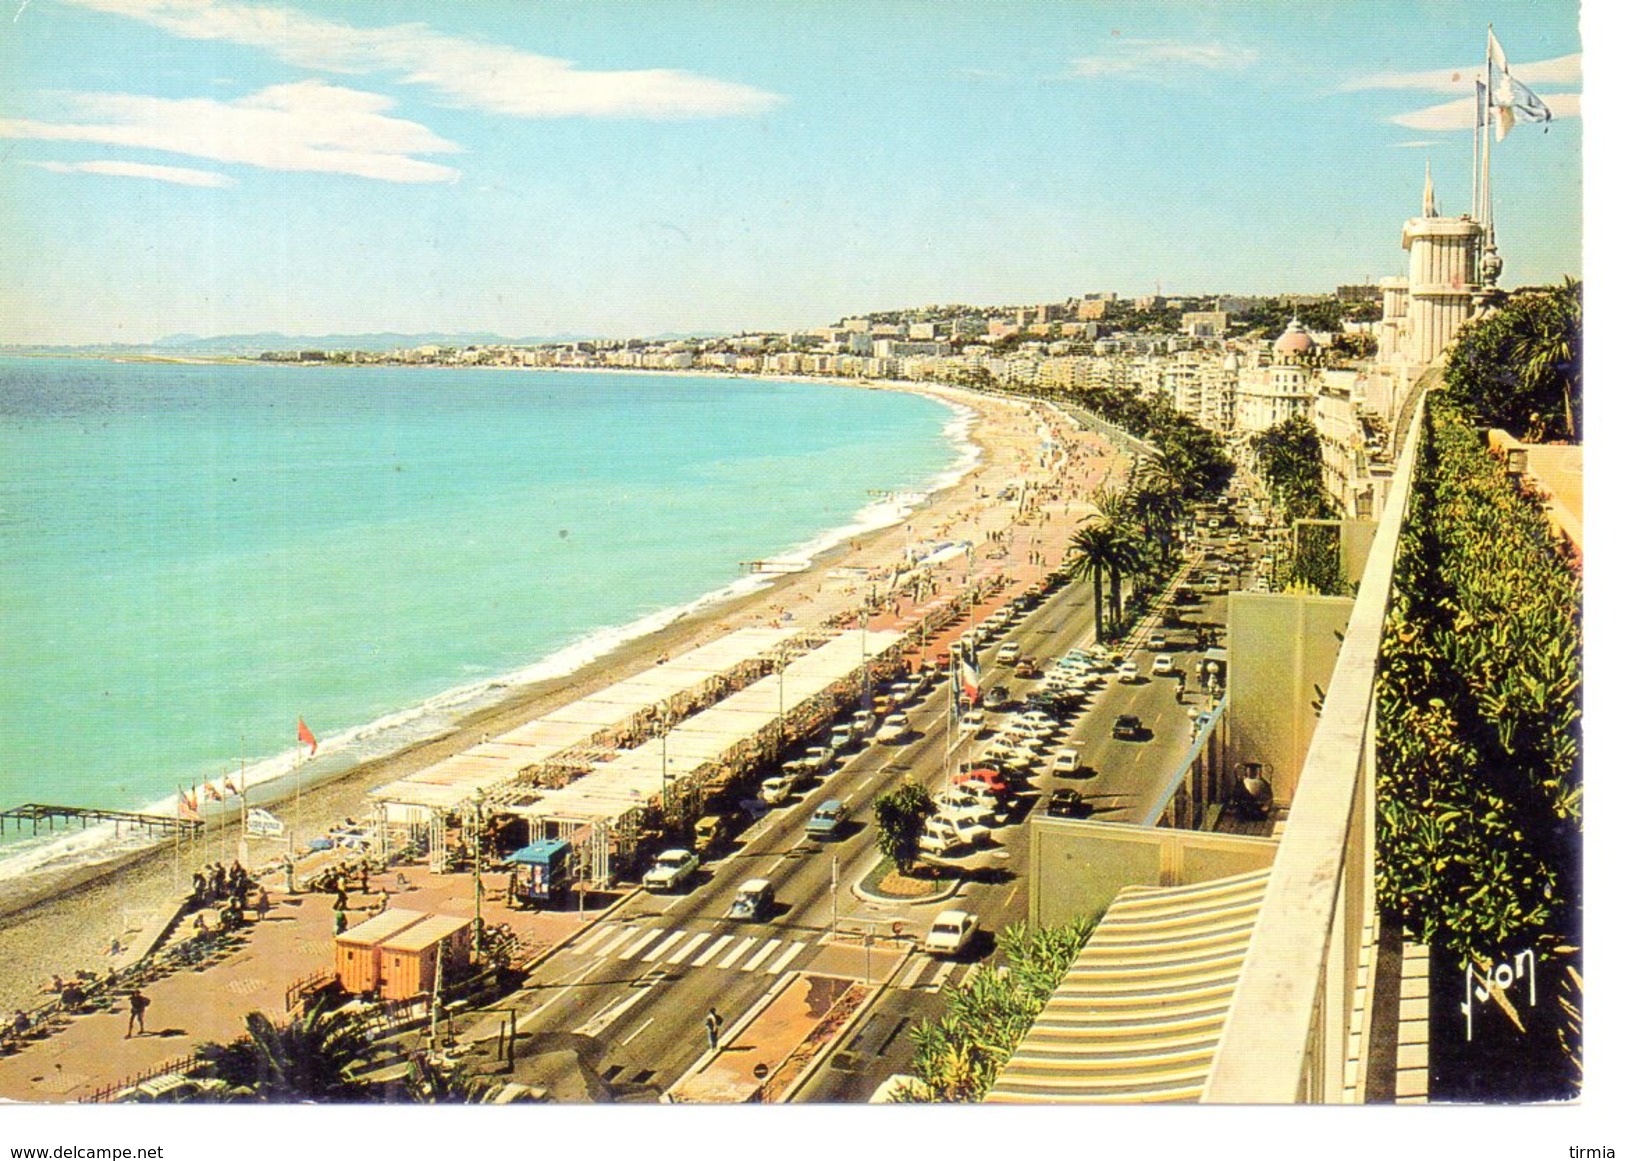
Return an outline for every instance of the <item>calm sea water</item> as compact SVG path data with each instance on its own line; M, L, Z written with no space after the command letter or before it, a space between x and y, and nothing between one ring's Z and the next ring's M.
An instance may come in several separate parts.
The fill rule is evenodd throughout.
M475 692L517 673L565 669L627 634L629 625L741 581L739 562L788 552L840 527L885 520L875 493L930 487L963 453L944 429L954 416L943 405L911 395L807 384L669 376L406 369L130 364L97 361L0 359L0 799L136 808L236 766L288 755L300 715L323 740L323 761L353 761L429 729Z

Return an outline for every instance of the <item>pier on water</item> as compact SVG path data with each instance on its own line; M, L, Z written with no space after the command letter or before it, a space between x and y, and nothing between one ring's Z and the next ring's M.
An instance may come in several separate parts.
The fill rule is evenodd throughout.
M0 835L5 834L8 822L15 822L18 834L27 823L35 836L41 832L41 822L47 823L47 833L54 832L59 819L68 828L76 819L83 830L93 823L114 822L116 833L122 833L124 827L144 830L147 834L196 833L203 829L203 821L128 811L30 803L0 811Z

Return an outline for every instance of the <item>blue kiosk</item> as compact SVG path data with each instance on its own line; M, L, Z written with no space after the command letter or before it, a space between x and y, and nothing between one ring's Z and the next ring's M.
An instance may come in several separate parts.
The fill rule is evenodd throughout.
M570 843L563 840L544 840L525 847L513 853L506 861L514 866L514 889L515 901L543 906L562 904L566 899L571 879L569 864Z

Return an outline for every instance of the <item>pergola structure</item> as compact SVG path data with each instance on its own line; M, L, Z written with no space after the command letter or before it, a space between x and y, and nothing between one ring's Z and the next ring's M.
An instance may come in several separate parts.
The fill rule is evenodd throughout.
M428 842L432 856L443 854L444 824L449 814L467 814L477 796L497 802L532 785L561 787L587 769L659 731L663 725L714 702L731 691L771 670L786 650L806 647L810 639L804 630L753 628L738 630L714 642L686 652L437 763L371 791L375 819L387 850L392 832L420 833Z
M527 819L532 839L557 838L570 840L580 856L581 877L601 885L612 879L618 862L632 852L646 821L657 815L665 824L685 824L699 815L708 791L722 789L794 743L821 732L840 711L862 699L867 674L899 668L905 637L898 632L849 630L835 633L829 640L742 689L564 786L528 791L504 804L500 811Z

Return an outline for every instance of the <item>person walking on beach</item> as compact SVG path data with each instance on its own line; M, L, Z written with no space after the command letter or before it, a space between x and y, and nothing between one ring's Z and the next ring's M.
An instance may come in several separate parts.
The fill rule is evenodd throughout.
M129 1038L134 1034L145 1035L144 1016L150 1004L150 1000L137 987L129 994L130 1012L125 1038Z

